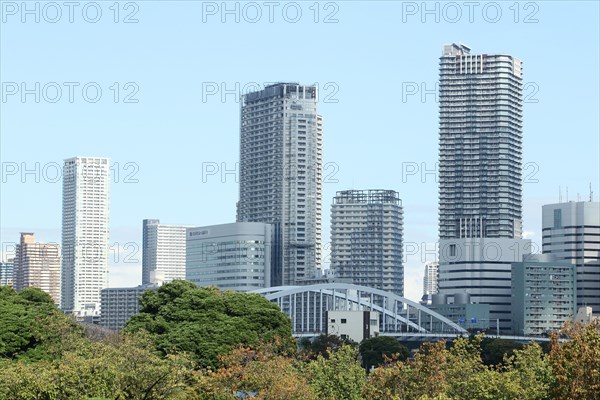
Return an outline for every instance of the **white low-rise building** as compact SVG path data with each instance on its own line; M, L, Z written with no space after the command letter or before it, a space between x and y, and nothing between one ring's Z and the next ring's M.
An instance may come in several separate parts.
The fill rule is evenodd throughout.
M373 311L327 311L327 334L339 336L343 339L349 339L355 342L359 343L365 339L379 335L379 321L380 317L379 312Z

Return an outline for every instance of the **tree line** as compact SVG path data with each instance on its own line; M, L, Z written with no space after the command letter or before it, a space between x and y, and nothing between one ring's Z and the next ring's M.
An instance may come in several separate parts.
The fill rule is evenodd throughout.
M277 306L259 295L220 291L216 288L199 288L187 281L174 281L152 291L145 292L140 300L141 312L129 320L123 332L116 333L93 326L81 326L55 308L51 297L39 289L28 288L18 292L8 287L0 287L0 399L28 400L105 399L225 399L253 398L258 399L442 400L459 399L589 400L600 399L600 324L581 325L568 324L558 333L552 335L550 345L545 349L534 342L524 345L478 336L458 338L451 342L440 341L422 344L411 357L409 350L393 338L380 336L358 344L332 336L322 336L313 340L296 342L292 335L291 321Z

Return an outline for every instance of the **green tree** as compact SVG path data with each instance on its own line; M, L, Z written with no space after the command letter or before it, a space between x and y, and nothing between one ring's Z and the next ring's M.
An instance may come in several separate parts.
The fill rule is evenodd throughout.
M392 358L394 355L397 360L403 361L407 359L409 355L409 350L401 344L395 338L387 336L379 336L366 339L362 341L359 347L359 352L362 359L362 366L368 370L372 367L376 367L381 365L385 362L385 358Z
M196 398L205 399L234 399L236 393L251 393L258 399L282 400L295 399L317 400L315 393L309 385L306 375L303 371L303 364L294 357L289 355L282 355L278 353L276 344L271 343L252 348L240 347L219 358L221 367L215 370L205 370L200 372L198 382L194 385L196 392Z
M70 346L78 338L83 337L82 330L77 327L73 321L63 314L56 308L51 297L42 290L35 288L26 288L19 292L10 287L0 287L0 357L15 359L22 358L31 360L48 359L59 356L64 346Z
M150 399L162 400L171 399L191 399L191 389L188 385L193 375L192 362L181 356L171 356L164 358L151 351L148 340L124 336L105 343L83 341L76 350L64 352L61 358L50 361L44 360L31 363L20 360L16 362L5 363L0 370L0 398L15 400L62 400L88 398L107 399L131 399L135 400Z
M504 361L505 357L509 357L515 354L514 351L523 349L523 344L510 340L484 337L480 344L482 352L481 355L483 362L487 365L499 365Z
M362 393L365 382L365 372L357 360L358 350L352 346L344 345L336 352L331 352L327 358L320 355L306 367L310 384L319 399L334 400L338 399L357 400L362 399Z
M412 360L404 362L396 360L385 364L370 373L363 392L365 399L376 400L387 400L438 399L445 395L448 385L446 377L447 361L449 354L444 341L432 343L428 342L423 344Z
M249 346L281 338L281 352L289 351L294 347L294 341L291 335L291 322L287 316L281 312L277 306L258 294L237 293L229 291L221 292L217 287L199 288L189 281L177 280L162 286L156 290L146 291L141 298L141 312L129 320L125 328L126 332L148 331L157 349L164 355L182 352L192 354L200 366L217 366L219 356L227 353L239 345Z
M323 334L316 337L312 340L305 338L300 342L300 346L304 351L309 353L308 356L311 359L316 359L320 355L328 359L329 354L337 351L344 345L356 346L357 344L349 338L342 338L337 335L331 335Z
M549 360L555 379L552 389L553 398L568 400L595 400L600 399L600 319L588 325L576 324L567 324L560 333L551 335L551 350L549 356Z

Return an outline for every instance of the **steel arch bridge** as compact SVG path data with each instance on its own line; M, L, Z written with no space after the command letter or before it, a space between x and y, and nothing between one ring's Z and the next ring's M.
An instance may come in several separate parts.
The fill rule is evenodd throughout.
M380 334L394 336L429 337L457 336L468 333L465 329L443 316L420 304L389 292L373 288L344 283L327 283L303 286L283 286L260 289L250 292L260 294L278 305L282 311L291 318L294 337L311 337L326 333L327 329L327 311L377 311L380 315Z

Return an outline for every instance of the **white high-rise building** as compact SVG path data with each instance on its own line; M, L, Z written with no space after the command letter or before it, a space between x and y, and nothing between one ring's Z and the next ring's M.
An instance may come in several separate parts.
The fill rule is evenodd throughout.
M61 307L64 312L72 313L80 317L98 317L100 310L100 291L108 286L109 217L110 162L108 158L94 157L73 157L65 160L63 170L62 262L62 278Z
M145 285L151 284L160 285L176 279L185 279L186 251L186 228L190 226L160 224L159 219L145 219L143 222L143 242L142 265L142 284Z
M472 54L469 46L455 43L444 47L439 66L440 81L439 170L439 234L440 240L439 293L451 296L456 293L468 292L475 303L490 304L490 319L499 323L501 329L508 332L511 328L511 262L522 262L522 256L531 252L531 242L522 239L522 142L523 64L518 58L505 54Z
M542 233L543 253L553 255L559 260L564 260L576 265L576 271L577 307L592 307L594 315L600 313L600 202L585 201L575 202L571 201L561 203L544 205L542 209Z
M346 190L337 192L331 208L331 266L336 278L347 279L358 285L362 285L392 292L402 297L404 291L403 242L403 208L398 192L391 190Z
M438 283L439 267L439 263L435 262L427 262L424 269L423 290L423 295L432 295L438 293Z
M270 286L294 285L301 280L314 277L316 268L320 268L321 262L322 187L322 117L317 114L317 87L300 85L296 83L278 83L243 96L241 107L240 146L240 194L237 217L237 222L259 222L272 224L278 241L282 244L281 251L273 262Z

